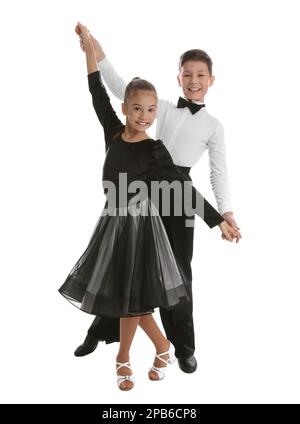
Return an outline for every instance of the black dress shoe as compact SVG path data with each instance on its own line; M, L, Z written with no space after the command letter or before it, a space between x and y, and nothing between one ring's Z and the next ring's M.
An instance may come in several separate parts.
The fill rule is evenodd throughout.
M188 358L178 358L178 363L181 370L186 373L192 373L196 371L197 367L197 363L196 359L193 355Z
M81 357L89 354L93 352L96 348L98 344L98 339L90 335L87 335L83 343L75 350L74 355L78 357Z

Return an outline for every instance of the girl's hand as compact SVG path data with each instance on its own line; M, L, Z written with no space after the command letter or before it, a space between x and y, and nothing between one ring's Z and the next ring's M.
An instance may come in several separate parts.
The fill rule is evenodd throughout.
M97 62L100 62L105 56L105 54L101 45L98 41L99 40L95 39L90 33L90 36L92 40L94 48L96 58ZM83 51L85 51L82 39L80 36L80 46Z
M79 35L80 39L80 44L82 49L85 53L94 52L94 47L92 39L88 29L83 25L79 22L78 22L75 28L75 32Z
M226 220L228 224L232 226L234 229L239 230L240 230L240 229L237 224L234 218L234 216L233 212L227 212L222 215L225 220Z
M236 230L238 235L237 238L236 243L238 242L241 237L242 237L240 232L237 230L241 230L240 229L237 224L234 218L234 216L233 212L227 212L222 215L225 220L233 229L234 230ZM224 235L222 233L222 239L226 239Z
M235 229L224 220L224 221L219 224L219 226L222 232L222 238L232 242L235 238L237 244L238 242L241 237L241 236L240 232L236 229Z

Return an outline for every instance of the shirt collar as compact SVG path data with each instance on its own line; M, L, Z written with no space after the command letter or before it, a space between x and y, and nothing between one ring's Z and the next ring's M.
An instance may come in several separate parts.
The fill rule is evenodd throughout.
M204 102L196 101L192 100L192 104L193 103L200 105L205 103ZM187 97L184 96L185 100L190 101Z

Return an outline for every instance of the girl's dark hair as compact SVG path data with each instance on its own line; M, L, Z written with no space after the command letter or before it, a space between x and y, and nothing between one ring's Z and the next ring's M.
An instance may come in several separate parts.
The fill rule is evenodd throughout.
M188 61L198 61L205 62L207 65L210 75L212 75L212 68L213 64L212 60L208 54L204 51L199 49L193 49L183 53L180 57L179 64L179 70L180 70L183 64Z
M157 93L155 88L153 84L146 80L139 78L140 77L135 77L128 83L125 89L124 99L124 103L126 103L131 95L140 90L145 90L152 91L157 97Z

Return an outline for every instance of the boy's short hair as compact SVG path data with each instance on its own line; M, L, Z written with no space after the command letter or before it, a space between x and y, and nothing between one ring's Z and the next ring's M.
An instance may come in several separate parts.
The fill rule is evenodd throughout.
M193 49L185 52L180 56L179 65L179 70L180 70L183 64L188 61L198 61L205 62L207 65L210 75L212 75L212 69L213 63L211 58L205 51L198 49Z

